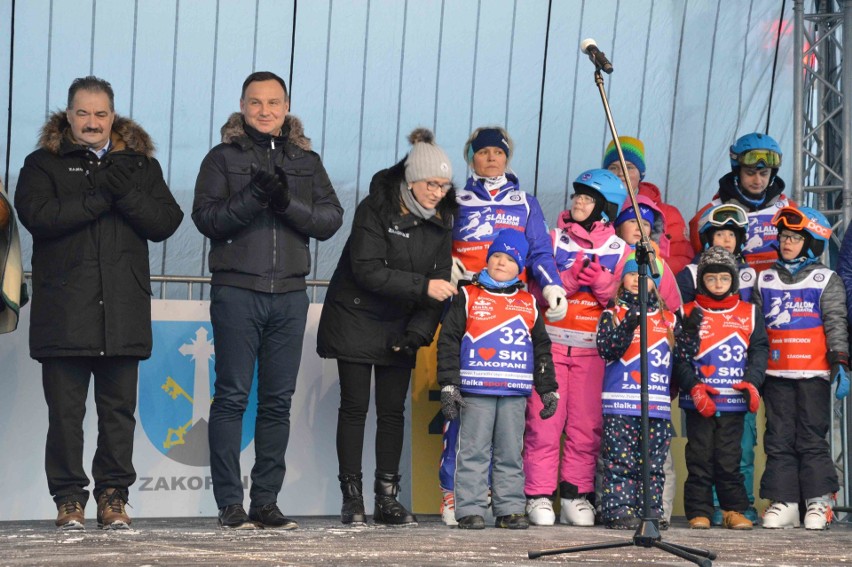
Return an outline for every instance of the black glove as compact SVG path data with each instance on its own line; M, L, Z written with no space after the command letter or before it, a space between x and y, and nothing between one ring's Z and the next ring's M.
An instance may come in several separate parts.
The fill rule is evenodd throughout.
M395 338L391 343L391 350L395 352L401 352L408 356L412 356L416 355L417 351L422 345L423 341L418 334L407 332Z
M285 172L279 166L275 166L275 172L281 186L275 190L272 195L272 207L277 212L282 212L290 205L290 193Z
M624 325L627 330L634 330L638 326L640 315L640 310L638 305L630 307L624 317L621 324Z
M551 418L555 414L560 397L558 392L552 391L541 395L540 397L544 407L539 414L541 419L545 420Z
M114 198L121 198L128 194L132 188L132 174L136 170L131 160L123 159L118 161L113 161L106 170L104 181L105 187Z
M703 318L703 311L697 307L694 307L690 315L684 318L677 311L677 315L680 320L682 332L692 336L697 335Z
M442 388L441 393L441 410L445 418L451 421L459 417L460 409L466 406L464 399L461 394L458 386L452 385L447 385Z
M252 176L250 184L250 189L253 196L264 204L268 204L273 194L281 187L281 183L277 175L268 172L259 168L256 164L251 163L251 172Z

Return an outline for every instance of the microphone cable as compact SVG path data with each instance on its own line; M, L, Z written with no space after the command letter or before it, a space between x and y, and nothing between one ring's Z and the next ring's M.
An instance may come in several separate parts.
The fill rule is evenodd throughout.
M773 62L769 95L766 124L765 129L765 134L769 136L770 116L771 118L772 101L774 90L778 58L780 39L783 23L784 22L783 17L785 10L786 0L782 0L781 14L779 18L776 37L774 58Z
M543 63L540 97L540 101L538 121L538 127L536 151L535 164L535 171L533 189L533 194L537 197L537 186L539 173L539 169L541 146L541 140L543 119L544 99L545 93L546 75L549 41L549 37L552 9L552 0L548 0L547 18L546 25L546 30L544 46Z

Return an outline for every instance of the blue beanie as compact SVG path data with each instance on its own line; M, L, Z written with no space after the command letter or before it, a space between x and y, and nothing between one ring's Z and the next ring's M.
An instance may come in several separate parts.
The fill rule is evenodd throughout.
M624 265L622 275L639 271L637 262L635 256L635 252L629 255ZM647 275L653 280L657 289L659 289L664 267L659 258L656 259L659 275L658 277L653 277L649 267Z
M615 224L614 222L616 228L628 220L635 220L636 216L632 204L623 209L616 219ZM652 208L644 204L640 204L639 209L642 219L647 221L652 227L654 226L655 214Z
M473 154L486 147L496 147L502 149L506 155L507 159L511 157L508 140L506 140L500 130L492 128L487 128L480 131L475 138L470 141L470 154L467 161L472 161Z
M498 232L497 236L491 244L488 250L486 261L496 252L501 252L507 254L512 257L519 267L519 272L523 272L525 265L525 260L529 247L524 233L518 230L507 228Z

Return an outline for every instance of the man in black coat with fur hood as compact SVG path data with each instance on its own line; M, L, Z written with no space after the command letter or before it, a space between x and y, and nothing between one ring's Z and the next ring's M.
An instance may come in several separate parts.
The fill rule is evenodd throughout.
M291 403L296 386L309 301L305 279L310 272L309 239L328 240L342 224L342 209L319 156L311 150L298 119L288 114L289 100L284 80L270 72L255 72L244 81L239 114L233 114L222 129L222 143L213 148L203 160L196 183L192 217L196 226L211 242L209 261L212 279L210 312L216 347L214 398L210 410L209 437L213 486L221 527L236 529L267 528L296 529L296 522L283 516L277 505L278 493L283 485ZM246 515L240 467L242 420L253 380L255 361L258 365L258 405L255 434L255 463L251 471L250 508Z
M149 358L152 349L151 306L148 241L160 242L173 234L184 217L165 182L150 137L137 123L115 114L113 90L107 81L91 76L76 79L69 88L67 110L53 114L42 129L38 150L27 156L17 184L15 204L21 222L33 236L33 290L30 335L31 356L42 364L43 386L49 413L45 465L49 489L58 507L57 528L83 529L89 480L83 467L83 421L90 376L94 375L99 434L92 469L99 528L127 528L130 522L125 509L129 487L137 479L132 460L139 360Z

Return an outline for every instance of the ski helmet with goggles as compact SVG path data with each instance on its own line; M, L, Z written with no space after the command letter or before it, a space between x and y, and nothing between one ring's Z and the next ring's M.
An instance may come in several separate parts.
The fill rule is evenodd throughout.
M776 141L768 135L754 132L740 137L730 148L730 161L732 170L742 166L758 168L769 168L773 170L773 178L781 164L782 154L780 147Z
M720 229L730 230L735 234L737 241L737 253L741 252L745 246L748 224L748 217L746 211L738 205L730 203L715 206L710 208L699 218L699 239L705 250L713 246L713 237L716 231Z
M780 241L780 233L782 229L798 232L803 232L807 236L804 251L809 258L816 258L822 254L832 233L832 228L826 217L820 212L810 207L802 207L798 208L791 206L780 208L771 221L777 227Z
M605 169L594 169L586 171L579 175L572 184L576 192L582 192L590 189L595 198L602 197L605 203L602 209L604 222L610 223L615 220L622 205L627 197L627 191L620 179L613 173Z

